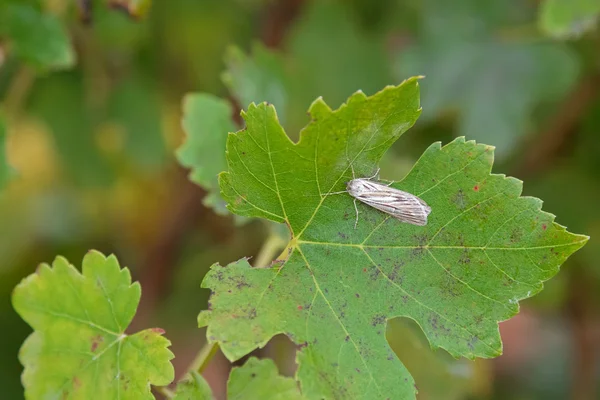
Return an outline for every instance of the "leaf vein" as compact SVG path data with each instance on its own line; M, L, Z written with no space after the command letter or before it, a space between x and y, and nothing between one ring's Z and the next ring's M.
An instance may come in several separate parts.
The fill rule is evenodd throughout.
M468 289L484 298L485 298L491 301L500 304L504 308L511 311L509 307L504 303L498 300L492 298L484 294L467 283L455 275L440 262L433 254L430 249L426 249L435 262L450 276L457 282L459 282L466 286Z
M330 310L332 314L343 330L353 345L357 353L363 364L369 373L370 378L373 379L373 374L366 361L360 352L356 343L353 339L352 336L345 326L339 318L332 306L323 292L320 287L313 272L311 274L312 278L318 292L324 300ZM301 249L298 249L299 253L302 257L306 263L308 268L312 271L309 263L307 259L303 253ZM383 395L381 388L376 384L379 394Z
M465 327L456 322L451 320L447 317L442 314L438 311L428 306L421 302L416 298L395 282L389 278L387 274L383 271L364 249L363 250L364 254L368 257L370 261L391 284L395 286L421 306L429 310L443 319L452 324L458 327L469 334L469 335L474 337L478 335L476 335ZM494 352L497 352L493 347L482 341L483 344Z
M274 167L270 149L270 145L269 134L267 128L266 117L266 113L263 113L263 122L265 137L266 140L270 167L273 175L273 179L275 184L276 194L279 200L282 211L286 221L287 221L293 236L293 227L289 224L289 220L287 216L283 201L280 194L279 189L277 178Z

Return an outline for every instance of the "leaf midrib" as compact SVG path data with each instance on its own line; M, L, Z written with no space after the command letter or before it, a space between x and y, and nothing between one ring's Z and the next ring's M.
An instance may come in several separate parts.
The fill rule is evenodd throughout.
M509 251L514 250L534 250L550 248L563 247L574 245L584 244L588 240L585 236L584 239L578 241L560 244L528 247L510 247L468 246L449 246L427 245L413 245L409 246L393 245L369 245L357 243L347 243L325 242L302 240L297 240L295 243L299 245L303 244L328 246L351 247L360 249L367 248L382 248L415 249L456 249L479 250L505 250Z

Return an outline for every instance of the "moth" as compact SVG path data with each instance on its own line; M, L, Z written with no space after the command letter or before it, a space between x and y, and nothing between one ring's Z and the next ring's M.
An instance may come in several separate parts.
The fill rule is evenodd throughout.
M431 212L431 208L421 199L413 194L389 187L393 182L385 185L372 180L379 174L379 168L376 173L372 177L366 178L354 178L346 183L346 191L330 193L331 194L347 193L354 198L354 205L356 213L356 219L354 228L356 229L358 221L358 208L356 204L356 200L383 212L403 222L419 226L426 226L428 216Z

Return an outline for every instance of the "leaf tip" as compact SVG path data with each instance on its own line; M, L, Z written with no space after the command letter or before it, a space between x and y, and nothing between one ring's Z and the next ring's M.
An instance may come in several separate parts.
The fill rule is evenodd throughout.
M319 119L332 113L332 109L327 105L322 96L320 96L313 101L308 110L308 114L313 122Z
M198 328L202 328L208 326L211 321L211 317L212 311L208 310L202 310L199 314L197 318L197 320ZM212 342L208 336L208 330L207 332L207 340L208 342Z

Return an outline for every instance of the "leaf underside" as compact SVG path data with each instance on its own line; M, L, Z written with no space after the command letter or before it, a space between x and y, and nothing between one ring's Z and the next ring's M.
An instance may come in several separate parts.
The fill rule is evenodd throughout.
M106 258L98 252L92 251L85 256L81 274L62 257L57 257L52 266L44 264L39 267L37 272L24 279L15 289L13 295L13 307L34 330L22 346L19 357L25 368L22 377L26 398L33 399L49 398L72 399L154 399L150 391L150 384L167 385L173 380L174 371L170 361L174 356L167 348L171 343L162 336L162 329L149 329L130 335L124 333L135 313L140 297L140 287L138 283L131 284L131 277L128 268L121 269L114 255Z
M354 170L357 177L371 176L377 169L377 163L392 143L414 124L420 113L417 77L396 85L369 97L359 91L334 112L319 98L310 107L311 122L302 130L298 144L290 141L278 122L274 108L266 104L251 105L244 115L247 128L227 138L228 172L220 174L220 187L230 211L239 215L264 218L287 224L293 236L283 254L286 260L274 262L271 268L252 268L245 259L225 266L213 265L202 286L212 290L210 309L199 314L199 326L208 325L208 341L218 342L229 360L236 360L268 342L270 338L282 332L299 345L297 377L307 398L415 398L413 378L389 347L384 335L388 319L407 316L419 323L433 348L442 347L455 357L495 357L502 352L497 323L518 313L518 301L541 291L543 282L556 274L561 263L586 242L587 237L569 233L553 221L555 216L541 211L541 200L520 196L522 185L517 179L490 174L493 161L493 147L457 139L442 148L438 142L429 147L404 179L391 186L420 196L432 209L427 227L405 224L360 203L358 228L354 230L355 212L351 196L327 193L343 191Z

